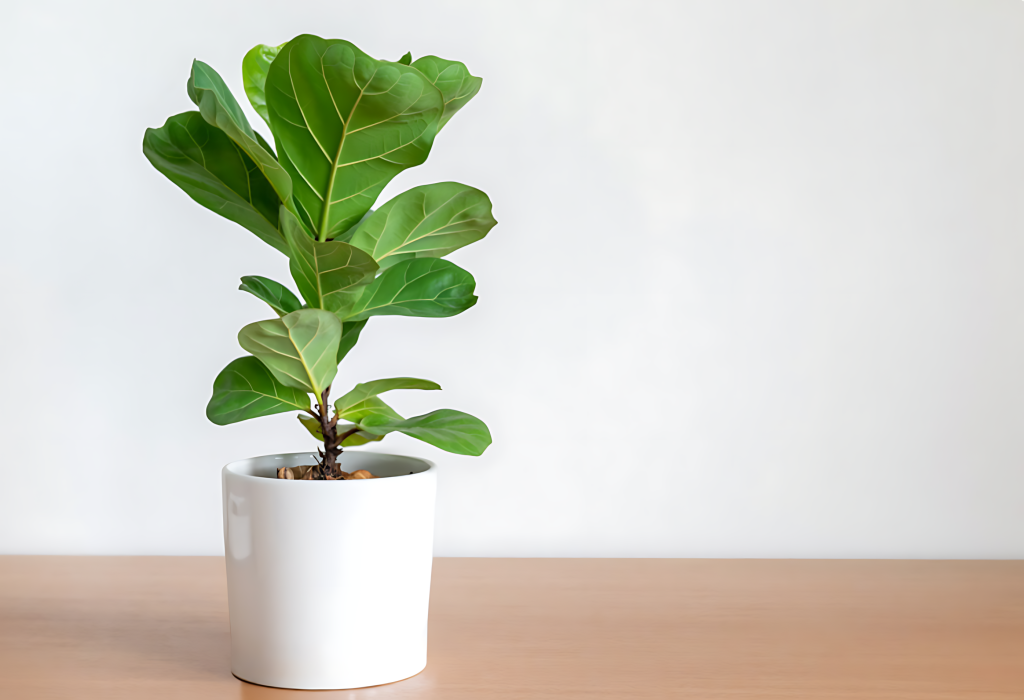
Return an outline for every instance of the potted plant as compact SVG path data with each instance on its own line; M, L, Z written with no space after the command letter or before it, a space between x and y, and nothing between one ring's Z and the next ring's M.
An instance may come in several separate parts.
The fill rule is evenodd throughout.
M301 689L354 688L397 681L419 672L426 664L426 629L432 549L435 473L432 463L411 457L345 450L400 432L455 454L480 455L492 441L486 425L473 416L448 408L405 419L379 396L398 389L438 390L433 381L403 377L361 382L345 393L332 391L340 364L374 315L450 317L474 305L474 277L443 256L484 237L495 224L487 195L472 187L448 181L409 189L372 211L381 189L401 171L424 162L438 133L482 86L463 64L430 56L389 61L373 59L349 42L302 35L280 46L257 45L243 59L244 88L253 107L268 125L277 149L252 128L220 76L208 65L195 60L186 90L198 109L170 117L160 129L147 129L142 149L152 165L199 203L244 227L285 255L299 296L282 283L260 276L243 276L240 288L268 304L275 317L244 326L237 337L247 354L231 362L216 378L206 416L219 425L295 410L302 426L323 444L316 452L273 455L234 462L223 469L225 539L234 675L257 684Z

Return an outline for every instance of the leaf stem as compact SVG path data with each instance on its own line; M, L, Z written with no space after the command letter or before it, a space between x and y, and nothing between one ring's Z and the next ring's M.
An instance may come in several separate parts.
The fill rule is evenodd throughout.
M355 426L350 429L345 431L338 436L338 441L339 445L346 439L351 436L359 432L360 429L359 426Z

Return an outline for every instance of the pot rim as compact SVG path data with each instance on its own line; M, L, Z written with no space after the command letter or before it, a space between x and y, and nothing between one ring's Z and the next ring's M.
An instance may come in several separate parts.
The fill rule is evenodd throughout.
M222 472L226 475L230 473L233 478L257 481L262 484L272 483L283 484L313 484L322 483L318 480L302 480L280 479L248 474L238 471L237 466L245 462L256 460L282 459L298 457L309 457L316 459L315 453L303 451L301 452L260 455L230 462L222 468ZM415 477L426 478L428 474L432 477L436 464L430 460L419 457L371 451L352 450L353 454L410 460L424 464L426 468L416 473L370 479L339 480L331 483L344 483L379 484L393 479Z

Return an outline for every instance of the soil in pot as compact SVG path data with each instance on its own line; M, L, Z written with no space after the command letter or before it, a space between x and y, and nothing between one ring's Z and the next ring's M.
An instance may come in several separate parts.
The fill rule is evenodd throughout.
M304 465L295 467L282 467L277 470L277 479L296 480L313 480L317 467L316 465ZM378 478L370 472L361 468L351 473L341 472L343 479L369 479Z

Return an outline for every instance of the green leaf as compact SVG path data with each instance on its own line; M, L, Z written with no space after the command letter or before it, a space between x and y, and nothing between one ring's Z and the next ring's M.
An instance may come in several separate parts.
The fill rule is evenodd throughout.
M367 399L389 391L406 389L425 390L441 390L440 385L428 380L404 377L393 378L376 380L358 384L350 391L338 399L335 404L336 411L340 414L359 404Z
M324 438L319 419L316 418L307 414L299 414L297 417L300 423L319 441L323 442Z
M282 202L288 203L292 194L292 179L273 155L265 141L254 132L237 102L219 74L207 64L195 59L187 86L189 96L198 107L204 119L210 124L219 128L246 152L274 188Z
M214 383L213 395L206 409L208 419L218 425L224 425L262 416L272 415L297 409L306 411L310 406L310 400L305 392L284 385L277 381L264 364L257 357L247 356L232 361L217 377Z
M373 435L360 430L351 434L340 442L343 447L361 446L373 442L379 442L386 436L382 435ZM342 432L353 427L351 424L339 424L338 427L339 432Z
M412 61L412 56L411 52L408 52L402 56L397 62L403 65L410 65Z
M430 257L439 258L480 239L497 223L491 214L491 203L486 194L474 188L454 182L445 182L416 187L396 196L378 209L357 229L349 243L370 254L383 269L407 259Z
M385 185L402 170L424 162L429 152L444 108L442 95L418 69L396 63L375 60L349 42L302 35L287 43L269 68L266 85L267 107L281 163L292 176L297 210L306 225L322 242L349 229L368 211Z
M403 420L401 415L382 400L374 395L347 407L341 411L337 411L338 417L359 424L361 428L367 423L387 423Z
M319 309L302 309L290 313L279 319L258 322L244 326L238 335L240 345L263 362L278 381L288 386L314 393L318 397L330 385L337 373L337 352L342 330L341 323L335 315Z
M413 258L399 263L387 269L362 290L349 311L345 321L361 320L377 315L398 315L428 317L449 317L462 312L474 305L478 298L474 296L475 282L471 274L447 260L433 258Z
M334 235L331 240L350 243L352 238L359 228L374 212L374 210L370 208L357 223L344 232Z
M301 303L289 289L277 282L261 276L243 276L241 280L240 290L248 292L265 302L280 316L301 309Z
M245 56L242 63L243 85L247 96L254 109L269 126L270 119L266 104L265 85L269 69L271 64L285 44L276 46L262 45L254 46Z
M160 129L146 129L143 145L144 154L156 168L201 205L248 229L270 245L287 254L287 244L277 228L281 201L273 187L243 150L221 130L208 124L198 112L186 112L169 118Z
M347 321L343 322L343 328L342 337L339 346L337 359L339 363L344 359L354 346L358 340L359 336L367 321L366 319L359 321Z
M371 282L378 268L376 262L365 252L347 243L315 241L304 231L299 222L290 212L282 207L281 214L284 234L289 245L290 271L304 299L309 306L337 313L343 317L357 296L358 288Z
M482 85L482 79L471 75L465 65L459 62L442 59L435 56L424 56L410 64L423 73L442 93L445 105L444 112L439 125L439 129L445 125L462 107L478 93Z
M491 443L491 436L487 427L482 421L466 413L448 409L441 409L430 413L404 420L385 423L359 423L365 432L376 435L384 435L390 432L398 431L452 453L475 456L480 456Z
M356 431L341 441L342 447L358 446L382 440L385 435L373 435L360 431ZM309 415L303 414L297 416L302 425L317 439L322 442L324 441L319 420ZM352 429L358 427L352 424L337 424L337 430L338 434L342 434Z

